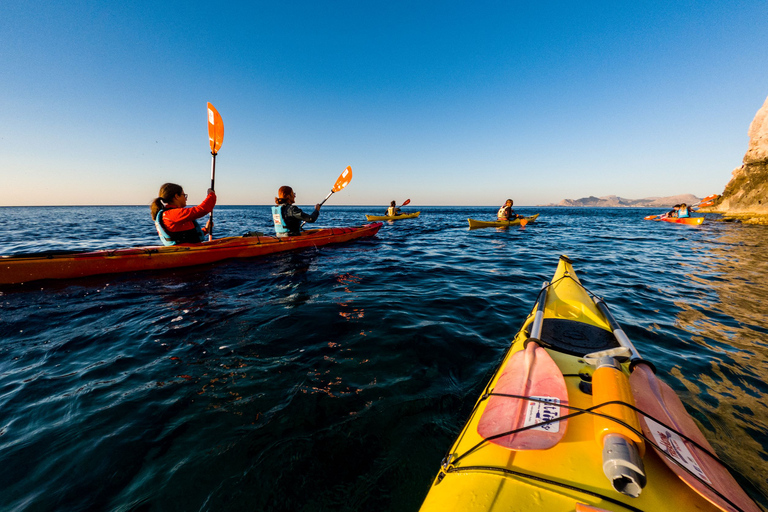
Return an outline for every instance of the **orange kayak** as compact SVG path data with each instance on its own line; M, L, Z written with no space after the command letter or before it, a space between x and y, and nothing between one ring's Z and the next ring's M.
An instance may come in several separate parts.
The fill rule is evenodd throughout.
M696 217L678 218L666 217L662 218L658 216L648 216L643 219L647 220L662 221L673 223L677 223L689 225L701 225L704 221L704 217Z
M0 284L17 284L46 279L68 279L95 275L175 268L211 263L234 258L246 258L311 247L316 247L375 235L383 224L379 222L353 227L310 230L300 236L288 237L261 236L229 237L196 244L183 244L172 246L152 246L88 252L56 253L43 253L0 257Z

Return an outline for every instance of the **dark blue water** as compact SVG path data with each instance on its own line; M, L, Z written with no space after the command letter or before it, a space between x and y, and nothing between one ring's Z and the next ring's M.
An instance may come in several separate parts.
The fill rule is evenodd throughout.
M539 221L524 228L467 230L467 217L491 218L496 208L429 208L418 218L386 224L375 238L334 246L181 270L106 276L2 289L0 296L0 504L2 510L126 510L417 511L442 459L508 344L532 306L542 281L551 279L560 254L569 254L583 283L606 300L641 353L657 365L660 376L678 392L721 457L756 485L749 491L766 507L768 488L768 314L768 228L709 221L699 228L644 221L645 209L598 209L518 208L519 213L542 212ZM1 208L2 254L55 249L95 249L157 244L147 207ZM268 207L223 207L216 210L217 233L222 236L270 228ZM361 225L364 213L377 213L384 208L324 207L318 226Z

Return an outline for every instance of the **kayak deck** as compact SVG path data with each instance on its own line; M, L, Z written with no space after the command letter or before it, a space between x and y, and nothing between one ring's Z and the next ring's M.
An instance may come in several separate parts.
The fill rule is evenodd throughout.
M547 286L546 300L541 315L541 334L538 340L531 339L538 307L534 308L515 337L501 364L481 395L467 423L448 452L421 508L421 512L470 511L568 511L580 510L617 511L714 511L719 509L677 476L655 450L648 445L642 458L647 482L637 498L616 491L603 471L602 446L595 436L599 416L587 411L591 408L608 413L607 407L618 407L627 412L626 406L597 406L607 401L597 401L595 370L583 357L600 350L621 349L608 321L576 276L568 259L562 257L552 281ZM556 401L551 395L529 390L545 377L563 381L567 392L564 401ZM556 370L536 370L539 359L527 354L537 345L556 366ZM499 401L521 403L521 416L499 416ZM523 437L531 438L534 430L550 431L536 433L552 440L552 447L537 449L540 440L530 443L523 442ZM759 510L734 481L726 486L743 495L740 507L751 512ZM517 394L507 382L511 368L518 371L521 389ZM629 374L628 360L624 357L619 368L620 373ZM508 448L498 441L519 435L518 441L504 441L518 448ZM496 436L484 423L498 424ZM555 389L545 382L544 389Z
M104 274L175 268L211 263L234 258L247 258L309 247L316 247L375 235L383 223L373 223L355 227L335 228L310 230L299 236L287 237L260 236L229 237L196 244L182 244L171 246L153 246L88 252L60 253L47 253L0 257L0 284L17 284L45 279L67 279Z
M406 219L419 217L421 211L417 211L417 212L402 214L394 216L388 216L366 215L366 219L369 221L390 221Z
M517 219L506 221L485 221L473 219L468 219L470 229L484 228L491 227L503 227L516 226L521 224L521 219ZM534 222L540 214L536 214L523 218L529 223Z

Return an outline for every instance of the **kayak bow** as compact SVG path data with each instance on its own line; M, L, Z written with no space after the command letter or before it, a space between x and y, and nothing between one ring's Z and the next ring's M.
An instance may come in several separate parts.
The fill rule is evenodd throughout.
M16 284L45 279L66 279L105 274L176 268L211 263L233 258L246 258L311 247L316 247L375 235L383 223L372 223L364 226L310 230L299 236L288 237L260 236L229 237L195 244L182 244L171 246L156 246L86 252L62 253L45 253L0 257L0 284Z
M629 511L680 512L721 510L759 512L757 505L748 497L718 459L672 389L657 379L650 363L643 361L602 301L591 296L580 283L568 258L562 255L552 281L544 284L536 304L474 407L471 416L447 454L421 508L421 512L472 511L513 511L518 512Z

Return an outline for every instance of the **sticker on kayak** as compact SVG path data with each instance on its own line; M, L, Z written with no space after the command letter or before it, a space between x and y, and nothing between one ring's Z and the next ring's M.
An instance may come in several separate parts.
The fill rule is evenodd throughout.
M675 460L681 464L687 469L710 485L713 484L698 464L680 436L647 417L645 421L657 445L666 453Z
M556 419L560 417L560 400L556 397L536 396L532 396L532 398L544 401L528 402L525 416L524 427L538 424ZM555 421L529 429L530 430L537 430L554 433L559 432L560 421Z

